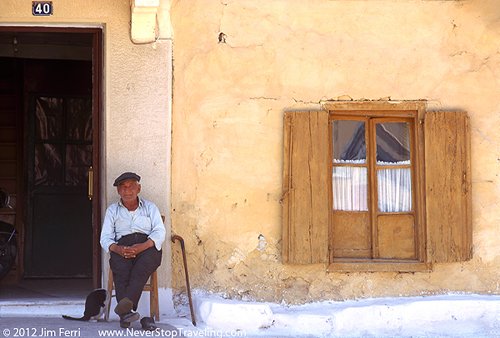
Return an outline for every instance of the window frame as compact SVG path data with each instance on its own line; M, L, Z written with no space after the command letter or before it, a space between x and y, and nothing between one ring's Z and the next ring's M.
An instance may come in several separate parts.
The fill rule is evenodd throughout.
M317 110L286 111L284 115L283 192L280 202L282 206L282 260L284 264L323 264L330 272L371 271L386 271L411 272L432 270L432 263L462 262L471 259L473 254L471 206L471 166L470 121L467 113L463 111L426 111L426 101L328 101L321 104L325 109ZM416 150L414 162L416 167L414 178L415 210L418 220L409 217L381 220L382 241L386 243L399 240L397 235L400 225L406 234L399 238L410 238L409 233L415 222L419 222L417 243L407 244L403 239L400 246L385 246L384 259L367 261L361 254L361 260L332 261L332 250L331 201L332 159L330 155L332 144L329 116L331 111L348 116L362 116L369 113L413 118ZM410 255L413 249L418 248L418 256ZM412 260L387 259L391 257L408 258ZM340 239L337 243L350 243Z
M324 107L329 116L330 166L329 170L331 174L333 158L332 139L330 123L335 117L359 119L367 120L367 129L369 124L382 119L387 122L407 120L412 122L411 134L412 150L411 154L412 174L412 209L415 219L416 233L414 237L415 243L415 260L374 258L370 259L334 258L333 235L333 212L332 179L330 173L329 192L329 259L328 270L333 271L425 271L431 268L427 261L425 246L425 192L424 169L424 142L423 123L426 107L425 101L403 101L399 102L379 101L342 101L325 103ZM379 214L377 202L376 192L369 192L368 211L372 229L375 223L374 218ZM376 189L376 164L371 162L368 166L368 177L371 189ZM368 154L376 151L375 135L371 135L366 145ZM378 246L376 242L376 237L372 233L373 246L372 251L378 252ZM367 156L367 161L376 162L375 154Z

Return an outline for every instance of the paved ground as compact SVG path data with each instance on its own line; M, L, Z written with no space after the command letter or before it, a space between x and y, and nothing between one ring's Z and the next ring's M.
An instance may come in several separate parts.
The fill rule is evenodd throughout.
M28 279L14 285L0 284L0 338L7 337L21 338L26 337L147 337L177 337L182 335L189 336L196 335L197 328L193 327L188 319L183 318L163 319L157 325L159 329L152 332L143 331L139 322L135 322L129 330L121 329L117 319L108 322L102 321L85 322L66 320L60 317L61 313L78 317L82 315L86 296L92 288L92 283L91 279L53 280Z
M118 321L104 322L85 322L66 320L62 318L46 317L2 317L0 320L0 337L4 337L8 338L13 337L91 337L169 337L176 337L180 336L181 331L166 323L157 323L158 329L152 332L142 330L139 322L134 322L130 329L120 329Z

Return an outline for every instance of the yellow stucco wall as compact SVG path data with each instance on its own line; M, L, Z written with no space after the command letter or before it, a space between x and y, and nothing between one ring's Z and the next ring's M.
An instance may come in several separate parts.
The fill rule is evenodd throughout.
M104 30L104 80L103 175L105 179L102 200L104 205L114 200L117 193L111 187L114 177L127 168L143 175L143 195L155 201L167 215L171 204L173 231L186 238L192 286L230 295L280 301L301 302L310 300L435 293L450 291L500 293L500 247L496 242L500 234L500 214L498 210L500 187L500 137L496 131L500 116L500 55L499 51L500 23L497 1L284 1L173 1L171 14L174 37L174 60L172 189L170 193L170 144L171 42L163 39L154 44L134 45L129 36L130 4L128 0L53 1L55 10L52 17L34 18L31 14L31 0L2 0L0 6L0 24L83 26L102 26ZM474 259L468 262L436 265L432 273L327 273L323 265L296 267L281 264L281 235L282 117L284 111L292 109L319 109L322 100L347 97L355 99L427 99L430 109L462 109L470 113L472 128ZM182 290L184 283L180 255L177 248L173 260L174 286ZM170 286L170 265L163 263L160 282L165 288ZM259 233L265 236L266 250L257 250ZM164 262L169 262L169 245L167 240ZM219 43L219 32L225 33L226 43Z
M459 292L500 293L500 211L500 135L497 130L500 120L500 12L497 1L298 1L293 0L217 1L172 1L171 15L174 37L174 78L172 180L172 230L185 238L192 286L233 296L276 301L301 302L312 300ZM474 259L465 263L436 264L432 272L402 273L327 273L324 265L286 266L281 263L281 195L283 152L283 112L292 109L320 109L322 100L344 98L361 99L428 100L428 109L456 109L469 111L472 126L473 204ZM176 248L173 257L174 287L183 290L184 280L180 253ZM263 251L258 250L258 235L263 234L267 245ZM225 43L219 43L220 32L225 33Z
M102 165L100 169L103 179L102 195L100 197L103 207L102 216L108 203L116 201L118 196L112 184L117 175L125 171L135 171L142 176L142 196L154 201L166 216L168 233L164 246L163 264L160 268L159 286L167 290L171 287L170 239L170 146L171 106L171 40L164 39L152 44L133 44L130 38L130 0L85 0L73 1L53 0L54 14L48 17L32 17L32 0L2 0L0 4L0 23L5 26L102 27L104 36L103 103L102 151ZM160 306L167 308L172 301L165 299ZM107 260L104 258L103 269L107 269Z

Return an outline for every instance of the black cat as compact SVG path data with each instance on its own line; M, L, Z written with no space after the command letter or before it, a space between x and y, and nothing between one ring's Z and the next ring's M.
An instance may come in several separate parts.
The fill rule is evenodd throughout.
M105 307L105 303L107 299L108 295L107 291L104 289L97 289L93 291L86 297L84 314L82 318L78 318L65 315L61 316L65 319L71 320L88 321L92 319L98 319L103 314Z

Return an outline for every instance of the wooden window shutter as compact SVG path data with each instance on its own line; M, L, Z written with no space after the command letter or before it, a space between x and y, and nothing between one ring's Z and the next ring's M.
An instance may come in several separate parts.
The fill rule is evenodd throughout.
M328 248L329 188L329 144L328 111L312 111L310 112L286 112L284 119L284 166L283 189L283 232L282 249L283 263L295 264L328 263Z
M470 133L469 120L467 114L463 112L427 112L425 119L425 174L426 196L427 256L428 262L454 262L472 259L471 187L470 172Z

